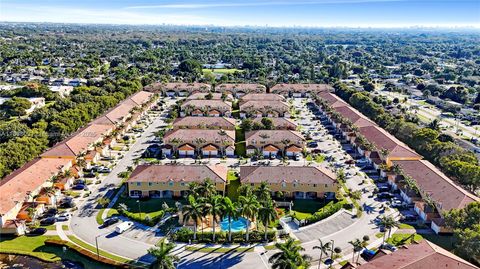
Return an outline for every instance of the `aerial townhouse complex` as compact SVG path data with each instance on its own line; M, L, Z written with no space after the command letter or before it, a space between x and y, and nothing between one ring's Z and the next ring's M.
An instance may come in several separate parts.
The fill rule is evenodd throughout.
M0 193L5 194L9 193L12 195L2 195L0 204L1 228L1 234L25 234L25 223L35 218L50 206L56 207L56 192L68 189L75 178L82 176L83 168L87 168L102 156L107 156L115 142L127 130L134 126L136 121L153 105L155 94L145 91L140 91L126 99L87 125L41 154L38 158L31 161L9 175L1 181Z
M453 209L461 209L471 202L480 201L478 197L468 192L451 180L436 167L403 143L331 92L324 91L317 95L316 102L325 113L328 122L332 123L344 140L349 142L359 155L366 157L382 176L387 178L390 185L395 189L399 190L404 201L408 203L414 203L414 208L422 220L431 225L432 230L438 233L451 232L446 228L443 216L446 211Z

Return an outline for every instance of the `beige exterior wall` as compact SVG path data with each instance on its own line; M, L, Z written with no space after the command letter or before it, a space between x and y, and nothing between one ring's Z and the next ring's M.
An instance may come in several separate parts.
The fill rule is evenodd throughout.
M174 192L174 196L180 196L180 192L188 190L188 182L128 182L128 187L129 195L131 191L142 191L142 196L148 196L150 191L170 191ZM221 192L225 191L226 184L217 182L215 184L217 191L221 191Z
M293 183L287 183L283 186L282 183L273 183L269 185L271 191L276 192L280 191L285 193L286 197L290 197L294 192L316 192L318 197L321 197L324 193L329 192L336 192L338 189L338 184L316 184L316 186L313 184L306 184L298 183L294 185ZM253 183L254 188L260 187L261 183ZM252 184L252 183L241 183L244 184ZM286 194L290 192L290 195Z

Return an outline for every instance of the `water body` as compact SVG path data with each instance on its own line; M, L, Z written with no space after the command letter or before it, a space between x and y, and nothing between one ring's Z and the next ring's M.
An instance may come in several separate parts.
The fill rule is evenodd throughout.
M15 255L0 254L0 269L20 268L25 269L66 269L64 268L72 269L83 269L84 267L80 264L68 261L56 262L54 263L44 262L38 259L29 256Z

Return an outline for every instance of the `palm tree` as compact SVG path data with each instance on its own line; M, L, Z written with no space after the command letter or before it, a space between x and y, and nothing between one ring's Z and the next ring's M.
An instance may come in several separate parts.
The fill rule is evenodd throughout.
M268 203L271 199L271 191L269 185L265 182L261 182L260 186L255 190L255 194L260 202L264 205Z
M399 224L393 217L389 216L385 216L380 219L379 225L384 227L384 228L388 230L388 237L386 238L389 238L391 234L391 229L395 227L398 227ZM382 246L385 242L385 234L384 232Z
M194 223L194 238L192 239L196 240L197 231L197 227L199 220L201 223L202 219L202 205L197 201L193 195L189 195L188 198L188 204L184 205L182 208L182 212L184 216L184 222L186 222L191 219Z
M258 211L258 209L260 205L255 196L253 195L249 195L247 196L239 196L239 202L241 206L241 214L245 217L247 221L246 234L246 240L248 243L249 239L249 234L250 220L255 217Z
M208 178L206 178L200 185L199 192L202 197L208 197L216 194L216 187L212 180Z
M308 268L310 265L311 257L305 254L304 255L300 254L300 251L304 251L304 249L301 245L296 243L291 237L284 243L276 243L275 247L281 251L272 255L269 259L269 261L272 265L272 269L287 269Z
M327 251L331 251L331 242L328 242L325 244L324 245L320 238L319 240L318 238L320 244L313 247L313 249L319 249L320 251L319 263L318 268L320 268L322 262L322 258L323 254L328 255Z
M353 250L354 250L352 259L352 263L356 262L355 261L355 257L356 253L361 251L363 248L363 244L361 240L357 238L355 240L347 242L353 246Z
M253 194L253 191L250 185L242 184L241 184L239 188L237 190L238 194L242 196L249 196Z
M188 195L192 195L193 197L198 198L200 195L200 186L198 182L190 182L189 184L188 182L187 189L188 187L187 193Z
M270 222L275 221L277 214L275 210L275 208L272 201L271 200L266 203L264 203L262 207L259 210L258 215L258 219L260 219L264 226L264 230L265 234L264 234L266 243L268 240L268 226Z
M283 157L286 157L286 151L287 147L290 143L291 142L290 139L282 139L281 143L284 145L283 153Z
M170 254L173 249L175 248L175 244L171 243L167 243L165 239L162 239L157 245L157 247L153 247L149 249L148 248L148 253L156 258L156 261L151 264L150 268L157 269L176 269L175 262L179 261L179 258L175 255Z
M214 196L209 196L209 198L207 198L208 202L207 202L209 206L205 208L208 215L209 214L212 218L212 229L213 233L212 238L213 236L213 242L215 242L215 236L216 236L215 232L216 224L218 216L222 215L223 210L222 207L223 207L222 200L222 196L218 195L212 195Z
M234 220L238 219L238 211L236 206L231 200L229 197L224 197L223 200L223 215L227 217L228 219L228 228L229 226L228 239L230 243L231 241L231 234L232 236L231 225L232 219Z

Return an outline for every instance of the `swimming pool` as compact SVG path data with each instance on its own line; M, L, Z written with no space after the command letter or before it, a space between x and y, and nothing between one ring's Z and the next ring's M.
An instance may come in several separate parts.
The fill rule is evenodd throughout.
M247 220L244 218L241 217L236 220L232 219L231 222L231 231L234 232L245 231L247 226ZM221 230L226 231L230 230L229 229L229 226L228 217L225 217L220 223Z

